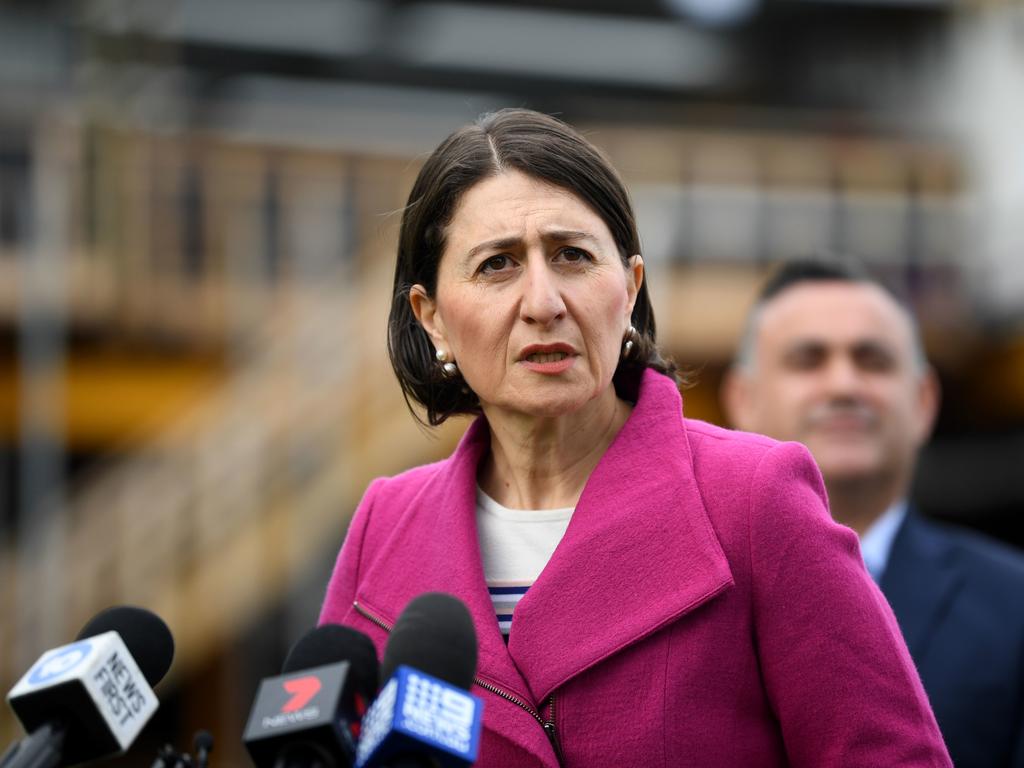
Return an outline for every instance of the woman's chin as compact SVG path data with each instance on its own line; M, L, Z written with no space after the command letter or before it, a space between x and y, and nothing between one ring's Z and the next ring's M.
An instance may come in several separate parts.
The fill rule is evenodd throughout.
M503 411L511 411L524 416L540 419L553 419L577 413L598 399L597 394L588 388L568 386L561 387L547 387L531 388L527 391L522 391L498 406Z

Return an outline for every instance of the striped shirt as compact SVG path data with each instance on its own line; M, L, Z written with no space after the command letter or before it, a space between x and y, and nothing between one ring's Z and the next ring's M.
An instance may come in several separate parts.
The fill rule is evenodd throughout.
M574 511L572 507L549 510L520 510L505 507L477 488L477 527L485 578L502 634L507 637L510 632L516 605L541 573L564 534Z
M532 583L518 583L487 580L487 585L497 617L499 627L503 635L507 637L510 633L514 610L519 601L526 593Z

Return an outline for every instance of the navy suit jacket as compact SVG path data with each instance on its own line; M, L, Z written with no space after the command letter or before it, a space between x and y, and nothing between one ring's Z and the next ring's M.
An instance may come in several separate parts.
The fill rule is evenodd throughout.
M1006 546L968 532L933 523L911 512L897 532L880 586L890 602L921 677L956 768L992 768L998 766L1024 767L1024 556Z

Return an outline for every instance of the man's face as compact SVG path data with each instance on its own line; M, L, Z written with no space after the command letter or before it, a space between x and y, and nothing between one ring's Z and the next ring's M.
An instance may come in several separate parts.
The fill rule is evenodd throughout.
M829 281L797 283L770 300L762 309L756 332L754 358L748 370L736 372L726 387L724 403L736 427L780 439L801 441L810 449L828 483L886 478L909 484L916 453L930 433L937 404L937 388L933 375L914 360L910 319L880 287L864 283Z

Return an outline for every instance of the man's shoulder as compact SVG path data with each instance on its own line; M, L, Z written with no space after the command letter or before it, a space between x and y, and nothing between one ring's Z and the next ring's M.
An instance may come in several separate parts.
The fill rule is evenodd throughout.
M1007 586L1024 587L1024 552L1009 545L972 530L931 519L912 513L908 518L907 525L908 533L926 541L931 545L945 548L953 555L960 566L978 577Z

